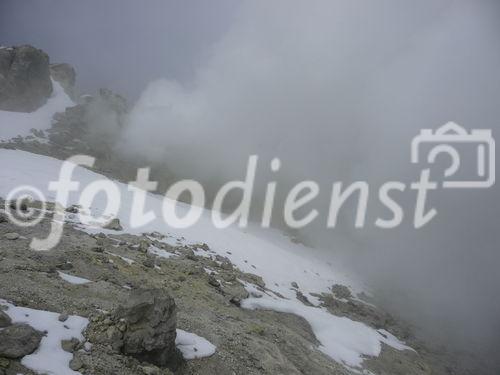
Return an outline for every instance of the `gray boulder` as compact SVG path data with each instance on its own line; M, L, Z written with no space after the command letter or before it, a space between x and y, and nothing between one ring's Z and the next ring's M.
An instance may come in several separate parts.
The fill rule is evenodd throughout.
M0 331L0 357L3 357L12 359L21 358L34 352L39 346L42 338L42 334L26 324L14 324Z
M75 99L75 93L74 91L76 79L76 72L74 68L70 65L66 63L60 63L56 64L50 64L50 73L53 79L59 83L63 88L68 95L73 99Z
M50 78L49 61L49 57L45 52L28 45L24 45L18 47L0 48L0 110L23 112L30 112L34 111L46 103L52 92L52 83Z
M116 316L126 322L126 327L123 333L123 345L121 349L124 354L134 357L142 362L146 362L154 364L158 366L175 368L180 360L180 355L177 350L175 345L176 333L176 307L174 299L165 292L157 289L140 289L133 292L127 305L117 309Z

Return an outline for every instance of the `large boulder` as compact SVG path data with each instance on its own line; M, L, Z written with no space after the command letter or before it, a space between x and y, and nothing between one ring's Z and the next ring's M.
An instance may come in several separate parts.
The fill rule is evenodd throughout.
M52 92L52 82L50 77L49 58L45 52L28 45L24 45L17 47L4 47L0 48L0 110L23 112L30 112L34 111L44 104L50 96Z
M59 63L57 64L50 64L50 73L53 79L59 83L63 88L68 96L75 100L75 92L76 72L74 68L70 65L66 63Z
M126 323L126 327L123 333L123 345L121 350L124 354L132 356L143 362L148 362L158 366L175 368L180 360L180 355L175 346L176 332L176 307L174 299L165 292L157 289L144 289L133 292L126 306L120 307L116 313L117 317Z
M14 324L0 331L0 357L10 358L12 359L21 358L34 352L39 346L43 335L27 324Z

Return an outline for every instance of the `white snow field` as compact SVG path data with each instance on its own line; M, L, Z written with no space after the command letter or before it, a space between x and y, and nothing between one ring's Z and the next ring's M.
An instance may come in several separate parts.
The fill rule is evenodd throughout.
M133 193L127 189L127 184L117 183L121 196L120 210L117 215L125 232L136 234L158 232L169 236L166 242L181 240L185 243L208 243L210 251L197 250L200 255L210 256L217 254L229 258L233 264L241 270L261 276L269 289L280 294L284 299L272 293L266 294L259 291L251 284L246 285L252 296L243 303L243 307L254 309L266 309L292 313L300 316L308 321L321 344L319 349L336 361L352 368L361 368L364 356L379 356L382 342L398 350L410 349L395 337L344 317L334 316L321 307L317 307L306 306L296 298L295 290L291 286L292 282L296 282L302 292L314 305L318 306L319 302L311 293L329 292L332 285L337 283L349 286L354 295L364 290L362 286L342 272L336 264L326 262L322 252L292 242L278 231L270 229L262 229L256 226L242 229L235 226L224 229L216 229L212 223L210 211L204 210L202 217L195 225L186 229L178 229L167 227L162 218L162 196L148 193L145 210L154 212L157 218L141 229L132 229L129 224ZM0 196L5 198L11 190L21 185L33 185L44 193L48 201L55 201L55 193L48 191L48 183L58 179L62 161L47 157L16 150L0 150L0 163L9 167L0 169ZM90 183L97 180L107 180L106 177L77 166L73 173L72 179L81 183L79 191L70 193L68 205L78 204L79 194ZM102 193L97 195L88 212L97 217L103 212L106 205L106 196ZM176 204L179 217L189 211L189 205L168 200L166 205L172 210ZM90 232L118 233L98 228L92 228L81 225L80 229Z
M61 85L52 79L53 91L52 96L47 100L46 104L39 108L35 111L30 113L4 111L0 111L0 141L7 141L18 136L25 137L32 134L30 129L43 130L51 129L53 115L58 112L63 112L68 107L76 105L65 92Z

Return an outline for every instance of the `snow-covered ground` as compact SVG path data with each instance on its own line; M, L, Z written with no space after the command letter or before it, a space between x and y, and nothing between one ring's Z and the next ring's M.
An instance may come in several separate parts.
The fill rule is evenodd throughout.
M0 305L7 308L6 312L12 320L13 323L26 323L41 332L47 332L43 338L38 349L32 354L24 357L21 362L26 367L40 374L77 375L81 373L74 371L69 368L69 363L74 355L63 350L61 346L61 340L70 340L73 338L84 341L82 333L88 324L88 320L78 316L69 316L67 320L63 322L59 321L59 314L57 313L15 306L0 299Z
M42 339L39 347L33 354L26 356L22 359L22 364L28 368L40 374L67 375L76 375L81 373L70 369L69 364L74 355L63 350L60 341L75 338L83 342L84 338L82 334L89 322L86 318L75 316L69 316L64 322L60 321L58 313L15 306L0 298L0 307L4 308L6 313L11 319L13 323L26 323L41 332L47 332ZM186 360L208 357L215 353L216 347L204 338L192 333L177 329L176 345ZM90 351L92 346L87 341L84 346ZM67 275L60 273L61 277L66 280ZM73 280L71 275L68 281ZM83 284L78 281L74 284ZM81 280L85 279L75 278Z
M50 129L53 115L58 112L63 112L68 107L76 105L65 92L61 85L52 79L53 91L52 96L47 100L46 104L35 111L31 113L0 111L0 141L7 141L18 136L25 137L32 134L30 129L43 130Z
M168 240L185 238L184 243L207 243L211 249L205 255L217 254L229 258L233 264L241 270L261 276L269 289L280 294L283 298L271 293L267 294L260 292L251 284L246 285L253 296L243 302L243 307L255 309L267 309L291 313L301 316L309 322L316 336L321 343L320 350L335 360L351 367L362 366L363 356L378 356L381 350L381 342L400 350L408 348L394 337L352 320L331 315L324 308L306 306L296 298L296 292L291 286L293 282L297 283L301 291L313 304L318 305L318 300L311 294L328 292L333 284L347 285L355 293L363 292L363 287L332 264L325 262L321 252L292 242L278 231L253 227L242 229L235 227L224 229L216 229L212 223L210 211L206 210L197 224L186 229L176 229L166 226L162 219L161 209L163 197L155 194L147 194L146 209L154 212L157 218L145 227L138 229L130 228L129 217L132 205L132 194L125 184L117 183L121 196L121 207L118 215L125 232L136 234L155 231L170 236ZM55 193L48 191L48 182L57 180L62 161L17 150L0 150L0 163L13 167L0 169L0 196L5 197L13 189L21 185L33 185L42 191L49 201L55 201ZM73 180L81 182L80 193L91 182L107 178L83 168L76 168L73 174ZM106 196L100 193L89 208L91 215L100 216L106 205ZM189 205L178 203L177 213L181 215L189 210ZM70 200L67 205L78 204L78 192L70 193ZM108 232L102 229L94 229L82 226L83 231ZM172 210L176 202L169 200L167 204Z

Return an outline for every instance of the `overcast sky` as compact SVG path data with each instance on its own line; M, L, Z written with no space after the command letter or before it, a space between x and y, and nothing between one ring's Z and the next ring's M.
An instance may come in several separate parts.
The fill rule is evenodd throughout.
M109 0L61 1L57 0L0 0L0 45L31 44L46 51L50 55L52 62L68 62L77 68L79 89L90 92L100 87L107 87L122 93L134 100L144 88L147 83L161 77L183 81L189 80L193 75L193 71L200 62L206 59L212 45L226 31L232 19L236 2L228 0L209 1L197 0L170 1L156 0L143 1Z

